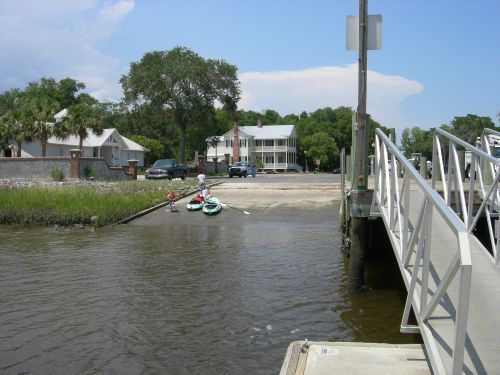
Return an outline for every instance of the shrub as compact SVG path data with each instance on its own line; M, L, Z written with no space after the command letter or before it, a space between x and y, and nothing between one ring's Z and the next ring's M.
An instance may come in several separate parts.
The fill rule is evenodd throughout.
M51 171L51 176L54 181L63 181L65 177L64 174L63 170L59 168L56 168Z
M96 173L92 166L87 164L87 165L84 166L84 177L87 178L95 177L96 175Z

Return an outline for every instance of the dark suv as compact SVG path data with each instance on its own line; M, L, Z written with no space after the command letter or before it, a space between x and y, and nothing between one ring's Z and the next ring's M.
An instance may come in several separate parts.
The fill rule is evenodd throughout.
M248 174L251 174L252 172L250 165L248 162L237 162L232 166L230 167L228 171L230 179L234 176L244 177L246 178Z

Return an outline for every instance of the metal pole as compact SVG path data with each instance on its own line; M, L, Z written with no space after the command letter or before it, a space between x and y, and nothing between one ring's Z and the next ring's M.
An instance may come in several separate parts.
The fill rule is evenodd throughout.
M367 183L366 179L367 173L367 157L365 150L367 149L368 133L366 110L367 86L367 0L359 0L359 47L358 70L358 96L357 119L356 156L354 175L356 179L356 184L353 188L357 187L357 190L365 191L367 188Z
M365 257L367 250L368 222L365 211L363 207L366 203L368 162L367 151L368 134L366 108L367 78L367 0L359 0L359 32L358 89L357 126L356 136L353 140L355 147L352 194L350 237L351 239L351 246L349 260L349 289L352 291L359 291L364 285L364 275Z

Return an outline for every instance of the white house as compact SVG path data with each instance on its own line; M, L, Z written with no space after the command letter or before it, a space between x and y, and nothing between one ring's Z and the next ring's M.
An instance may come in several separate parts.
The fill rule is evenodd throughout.
M128 160L137 160L137 167L144 167L144 152L148 151L147 149L120 134L115 128L104 129L102 135L97 135L93 132L89 130L89 136L84 139L81 157L100 157L104 158L109 166L119 166L128 167ZM70 149L75 149L79 147L79 136L72 135L65 139L54 137L49 138L46 150L46 156L70 156ZM30 142L23 142L21 146L21 157L41 157L42 151L40 140ZM64 109L55 115L56 122L67 115L67 110Z
M128 160L137 160L137 166L140 167L144 166L144 152L148 150L120 134L114 127L109 129L104 129L103 133L99 136L89 130L89 137L84 139L81 157L101 157L105 159L108 165L128 167ZM72 135L65 139L54 137L49 138L46 151L46 156L69 156L71 149L79 148L79 136ZM21 157L41 157L42 153L40 140L31 142L23 142L21 149Z
M207 160L211 161L215 158L219 160L224 160L228 155L230 164L240 161L253 161L257 160L262 162L264 170L284 171L291 170L299 171L301 168L297 163L297 142L295 125L261 125L260 122L255 126L239 126L235 124L233 129L218 137L219 141L216 147L210 147L207 151Z

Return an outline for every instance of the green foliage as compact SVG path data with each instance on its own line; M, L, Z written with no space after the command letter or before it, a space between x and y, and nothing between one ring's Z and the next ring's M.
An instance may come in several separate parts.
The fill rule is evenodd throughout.
M65 177L64 172L62 169L58 168L54 168L51 172L51 176L54 181L63 181Z
M423 157L427 157L430 160L432 157L433 141L433 137L434 129L428 130L424 130L418 127L404 129L401 136L401 147L404 154L409 159L412 153L421 153Z
M87 178L95 177L96 176L96 172L95 171L92 167L91 165L86 164L84 167L84 177Z
M135 135L130 137L131 140L148 149L149 151L145 152L144 157L144 165L149 165L153 164L155 160L161 159L167 156L165 153L165 146L159 141L155 139L151 139L141 135Z
M340 153L334 138L330 137L326 132L319 132L305 137L302 143L304 148L305 156L307 157L309 165L313 165L316 160L320 160L321 169L331 171L336 164L338 164L339 155Z
M0 149L8 147L9 143L9 138L14 138L19 143L23 138L22 129L19 122L19 108L21 91L17 89L12 89L0 94Z
M194 124L202 126L213 111L215 101L219 100L228 110L234 110L239 97L240 92L236 66L229 64L222 60L204 59L197 54L185 47L176 47L171 50L147 52L140 61L131 64L129 74L122 76L121 81L125 97L125 103L139 107L145 104L170 110L179 131L179 159L185 162L186 134L187 129Z
M143 210L165 201L167 191L173 191L178 197L192 190L196 183L193 179L184 181L127 181L111 184L107 187L96 188L91 186L44 187L38 186L14 189L8 188L0 188L0 224L43 225L63 225L67 226L77 224L93 225L98 227L115 223Z
M101 135L103 132L103 121L105 113L104 108L99 102L88 94L82 93L75 99L74 103L69 107L67 116L55 127L55 131L58 136L64 139L71 135L75 135L79 137L79 149L82 149L84 140L88 137L90 130L97 135Z
M264 166L264 164L261 159L253 159L252 158L251 163L255 165L257 169L262 169Z
M444 125L440 127L444 130L449 132L455 135L465 141L473 145L476 139L476 138L481 136L482 133L485 128L491 128L496 130L500 130L500 128L496 127L491 118L489 117L482 117L472 114L468 114L464 117L457 116L451 121L450 125Z
M58 82L51 78L42 78L38 81L29 83L25 90L20 95L16 118L20 128L17 132L24 139L33 139L40 140L42 148L42 156L46 156L46 150L48 138L56 133L53 124L55 114L64 108L64 105L76 101L74 95L80 88L84 88L85 85L69 78L66 78Z

